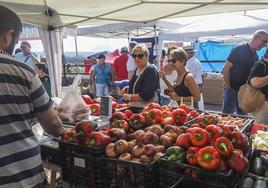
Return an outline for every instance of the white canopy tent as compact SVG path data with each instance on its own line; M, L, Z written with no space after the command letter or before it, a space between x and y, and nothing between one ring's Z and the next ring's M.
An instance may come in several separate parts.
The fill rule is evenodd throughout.
M188 1L184 0L109 0L79 0L75 1L55 0L29 0L25 1L17 0L0 0L0 5L6 6L18 14L24 23L32 24L41 27L39 28L41 38L44 45L46 56L48 58L49 68L52 84L52 90L53 96L60 96L61 82L61 50L60 50L62 39L62 27L69 25L97 25L124 22L137 23L144 23L153 22L165 18L199 15L246 10L252 10L268 8L268 0L192 0Z

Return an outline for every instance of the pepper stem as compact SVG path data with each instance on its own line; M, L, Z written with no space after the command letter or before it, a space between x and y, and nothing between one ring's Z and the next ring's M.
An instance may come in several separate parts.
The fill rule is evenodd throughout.
M228 148L226 143L224 142L220 142L219 145L220 149L224 151L224 152L228 151Z
M199 134L195 134L195 137L197 140L201 140L203 138L202 135Z
M210 153L206 153L203 155L203 159L206 161L211 161L212 157Z
M196 155L194 153L190 153L185 157L188 159L194 157Z
M95 139L91 139L90 141L90 145L93 146L97 145L96 144L96 140Z
M231 141L232 143L236 143L237 139L236 138L232 138Z

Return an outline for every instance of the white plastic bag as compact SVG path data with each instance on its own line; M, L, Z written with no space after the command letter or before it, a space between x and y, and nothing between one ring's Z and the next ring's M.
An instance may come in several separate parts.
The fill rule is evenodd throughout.
M58 106L57 108L60 116L63 121L72 123L73 122L79 121L84 119L88 119L90 114L90 110L88 106L84 101L81 96L81 95L78 90L78 85L80 80L80 76L79 75L75 77L75 78L72 85L69 88L64 97L62 101Z

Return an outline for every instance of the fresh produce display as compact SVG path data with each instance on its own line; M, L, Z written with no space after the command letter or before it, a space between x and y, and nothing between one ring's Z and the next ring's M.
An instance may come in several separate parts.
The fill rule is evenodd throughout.
M252 143L252 147L258 149L266 151L268 151L268 132L263 131L259 130L258 130L256 134L253 135Z
M212 113L206 113L204 114L199 116L196 121L200 126L204 128L205 127L212 124L220 126L220 125L224 125L230 129L232 131L238 131L240 130L246 125L252 121L252 118L242 117L229 115Z
M212 125L204 126L203 121L200 121L202 125L198 124L194 124L185 131L188 133L182 133L177 137L176 142L177 150L181 151L176 153L171 158L170 153L166 152L164 158L171 161L184 162L181 158L181 153L185 153L184 157L187 164L200 167L207 170L215 170L221 172L226 172L230 169L234 169L237 173L242 174L248 169L249 164L248 159L244 156L249 150L249 144L247 136L243 133L236 131L223 131L223 129L229 129L229 127L220 126ZM227 132L227 135L223 134ZM169 147L173 148L174 146Z
M110 136L104 133L104 131L96 131L97 126L96 125L94 122L87 120L82 120L76 124L74 128L68 131L66 131L62 137L63 141L65 142L83 145L93 148L102 148L109 144L112 140Z

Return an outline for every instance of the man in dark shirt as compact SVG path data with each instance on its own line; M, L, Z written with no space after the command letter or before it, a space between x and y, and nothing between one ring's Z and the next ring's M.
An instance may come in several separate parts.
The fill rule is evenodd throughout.
M268 32L260 30L255 32L252 39L249 43L240 45L233 49L226 61L224 66L223 73L224 80L225 84L224 95L224 101L222 111L224 113L233 114L236 108L236 113L240 115L246 115L246 113L241 110L238 106L237 94L239 89L246 81L249 75L251 69L254 64L258 59L256 51L261 49L267 45L268 37Z

